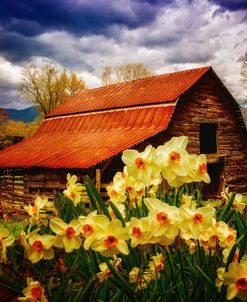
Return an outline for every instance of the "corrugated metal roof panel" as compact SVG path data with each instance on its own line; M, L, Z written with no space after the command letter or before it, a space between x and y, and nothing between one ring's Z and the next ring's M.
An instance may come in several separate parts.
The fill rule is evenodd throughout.
M126 109L78 115L67 117L52 118L43 121L39 129L34 137L27 139L0 152L0 167L28 167L35 166L53 168L88 168L121 152L125 149L130 147L165 129L169 123L175 107L174 105L162 105L153 107Z
M160 103L174 100L188 89L212 67L202 67L204 68L199 68L150 77L138 80L117 84L105 86L93 89L86 90L71 97L67 101L56 108L46 116L49 117L84 112L107 109L108 108L119 108L138 105Z

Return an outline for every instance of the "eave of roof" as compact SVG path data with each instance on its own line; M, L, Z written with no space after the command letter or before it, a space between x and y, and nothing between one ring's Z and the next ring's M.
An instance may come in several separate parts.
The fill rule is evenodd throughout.
M53 118L43 121L38 131L34 137L25 140L0 152L0 167L21 167L26 168L36 166L50 168L88 168L97 164L150 137L167 128L176 104L164 104L159 106L150 107L125 109L114 111L100 112L88 115L86 114L67 117Z

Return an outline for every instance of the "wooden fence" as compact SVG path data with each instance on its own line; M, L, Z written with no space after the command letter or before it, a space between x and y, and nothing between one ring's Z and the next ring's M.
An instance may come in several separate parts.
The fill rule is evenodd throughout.
M58 191L63 191L66 187L66 178L67 172L52 173L46 171L42 173L36 173L24 174L22 169L9 169L7 170L1 170L0 179L0 215L3 215L4 213L13 214L25 214L23 207L29 204L33 204L34 201L37 196L42 196L47 197L50 201L54 201L57 195ZM98 179L97 185L100 190L102 196L105 200L107 197L106 188L107 184L98 182L100 181ZM89 202L86 191L85 187L83 187L82 198L88 207ZM83 182L84 175L79 176L79 181Z

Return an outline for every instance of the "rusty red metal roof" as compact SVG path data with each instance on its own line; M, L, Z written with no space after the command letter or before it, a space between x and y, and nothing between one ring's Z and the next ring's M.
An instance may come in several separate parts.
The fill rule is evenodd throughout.
M205 67L196 69L156 76L134 81L87 90L72 97L52 111L41 124L34 137L27 139L0 152L0 167L30 167L34 166L52 168L89 168L133 146L167 128L176 105L176 99L200 79L211 67Z
M64 117L54 118L43 121L38 131L34 137L27 139L0 152L0 167L29 167L33 166L53 168L88 168L117 154L125 149L130 147L165 129L166 129L175 107L174 105L162 105L152 107L125 109Z
M187 90L212 67L203 67L200 68L182 71L150 77L138 80L131 81L118 84L104 86L102 87L86 90L71 97L64 103L59 106L49 113L47 117L72 114L75 113L84 112L114 108L120 108L139 105L159 103L163 103L169 101L173 101Z

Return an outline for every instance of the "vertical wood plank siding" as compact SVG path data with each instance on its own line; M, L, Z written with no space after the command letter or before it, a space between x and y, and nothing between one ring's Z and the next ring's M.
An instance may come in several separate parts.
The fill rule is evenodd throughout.
M218 146L217 154L208 155L208 162L220 162L224 161L224 166L223 175L225 183L230 189L240 193L247 193L247 160L246 156L247 152L247 139L246 130L240 110L237 104L219 83L218 79L210 74L206 74L189 90L179 98L175 111L167 129L137 145L132 147L142 152L147 145L152 144L155 148L175 136L185 135L189 137L189 142L187 150L191 153L196 154L200 154L200 123L217 123L218 127L217 132L217 142ZM110 179L107 175L112 175L109 170L113 172L116 168L121 169L123 164L120 165L121 155L118 155L113 159L103 177L105 181Z

